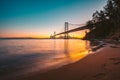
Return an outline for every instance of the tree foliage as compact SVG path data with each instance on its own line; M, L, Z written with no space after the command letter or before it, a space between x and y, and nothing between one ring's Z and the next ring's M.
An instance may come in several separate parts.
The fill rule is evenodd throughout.
M104 38L115 33L117 30L120 30L120 0L108 0L106 5L105 6L103 10L97 11L94 13L93 12L92 18L93 19L87 22L87 26L89 27L90 31L86 36L86 38Z

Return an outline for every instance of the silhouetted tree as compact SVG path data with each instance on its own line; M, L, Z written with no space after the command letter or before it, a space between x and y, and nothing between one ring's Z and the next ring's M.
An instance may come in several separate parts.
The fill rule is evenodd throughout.
M107 4L104 8L104 10L96 11L97 12L93 13L92 18L93 16L92 20L87 22L87 26L89 26L88 29L89 27L90 31L87 35L88 38L90 34L90 37L92 34L93 38L100 38L98 37L103 38L109 36L110 34L114 34L116 31L120 31L120 0L108 0Z
M94 27L94 22L91 20L90 20L85 24L89 27L87 28L91 30L94 29L95 25Z

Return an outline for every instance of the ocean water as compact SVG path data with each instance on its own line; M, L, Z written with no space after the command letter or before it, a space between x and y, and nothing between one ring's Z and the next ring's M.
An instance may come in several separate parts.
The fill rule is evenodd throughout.
M90 48L90 43L89 41L85 41L77 39L71 39L67 40L61 39L3 39L5 40L0 40L0 78L5 78L6 76L8 77L13 75L16 76L20 76L34 73L38 72L42 72L41 73L49 70L61 67L65 65L73 63L78 61L83 58L87 56Z

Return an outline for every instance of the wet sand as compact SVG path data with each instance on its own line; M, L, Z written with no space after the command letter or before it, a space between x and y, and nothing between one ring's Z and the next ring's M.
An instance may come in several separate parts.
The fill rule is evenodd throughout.
M17 80L21 79L19 80L120 80L120 45L119 45L116 47L112 47L112 45L106 45L102 50L95 52L97 53L92 53L83 59L75 63L64 66L60 68L56 69L43 73L39 73L39 72L35 74L29 74L29 76L17 79ZM10 79L12 80L16 80L16 78L12 78L14 79Z

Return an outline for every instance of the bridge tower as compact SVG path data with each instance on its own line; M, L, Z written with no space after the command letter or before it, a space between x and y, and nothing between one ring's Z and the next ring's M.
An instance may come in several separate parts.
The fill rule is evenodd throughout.
M69 28L68 27L68 22L65 22L65 29L64 27L65 32L66 32L67 32ZM66 33L65 34L64 38L66 39L70 38L68 36L68 33Z
M55 37L56 33L54 30L54 34L53 39L57 38Z

